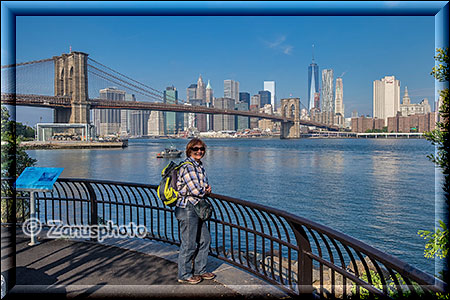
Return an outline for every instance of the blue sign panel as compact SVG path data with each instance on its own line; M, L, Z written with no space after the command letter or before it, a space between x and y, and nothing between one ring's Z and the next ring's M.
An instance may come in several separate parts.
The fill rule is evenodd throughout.
M33 167L27 167L21 174L16 181L15 184L17 190L32 190L51 191L55 182L64 169L62 168L55 168Z

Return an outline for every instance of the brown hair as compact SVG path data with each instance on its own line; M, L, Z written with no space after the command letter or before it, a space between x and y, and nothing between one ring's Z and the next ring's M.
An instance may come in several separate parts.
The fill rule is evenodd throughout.
M202 157L205 155L206 151L206 145L201 139L197 138L192 138L186 146L186 157L190 157L190 155L192 151L192 147L193 147L198 144L200 144L205 148L205 152L203 152L203 156Z

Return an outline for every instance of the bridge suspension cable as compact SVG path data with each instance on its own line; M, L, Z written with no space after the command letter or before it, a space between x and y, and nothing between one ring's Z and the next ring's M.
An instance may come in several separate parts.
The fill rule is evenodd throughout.
M97 61L89 57L88 60L105 68L135 83L146 88L143 88L119 78L116 76L102 70L88 63L89 66L107 75L128 85L138 89L148 94L144 95L160 101L164 100L164 93L145 84L135 80ZM174 99L169 94L165 96L172 99L173 101L178 100L178 102L185 103L182 99ZM138 93L139 92L130 88L131 87L123 86L130 89ZM110 80L110 79L103 77L103 79ZM92 73L98 76L98 74ZM114 82L118 84L120 83Z
M103 75L100 74L93 71L88 71L88 72L106 80L108 80L112 82L125 88L127 88L135 92L154 99L160 101L163 99L163 96L159 95L156 94L143 89L135 85L129 83L117 77L107 73L91 65L89 65L89 66L103 74ZM106 76L109 76L117 80L117 81L111 79ZM131 86L135 88L135 89L129 87Z
M14 64L13 64L1 66L1 69L17 67L18 66L20 66L32 64L45 62L49 61L53 61L53 58L47 58L49 59L44 59L27 62Z

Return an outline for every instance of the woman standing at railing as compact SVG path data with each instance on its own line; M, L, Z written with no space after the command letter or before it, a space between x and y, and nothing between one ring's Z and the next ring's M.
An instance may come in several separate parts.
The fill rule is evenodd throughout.
M178 281L184 283L196 284L200 282L204 279L211 279L215 278L215 274L206 271L207 261L211 238L209 230L205 221L201 219L196 211L195 205L199 204L202 199L206 195L211 193L211 188L209 185L205 170L201 161L206 152L206 144L201 140L197 138L193 138L186 146L186 163L180 169L178 177L177 186L180 197L176 205L175 211L175 215L180 225L181 244L179 252L178 263Z

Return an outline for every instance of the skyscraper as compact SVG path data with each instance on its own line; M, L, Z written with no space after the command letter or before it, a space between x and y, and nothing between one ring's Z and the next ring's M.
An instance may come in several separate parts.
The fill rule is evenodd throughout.
M206 106L208 107L212 107L214 97L213 94L213 90L211 86L209 79L208 82L206 89ZM213 130L213 115L208 114L206 117L207 119L206 118L207 125L206 123L207 130Z
M250 104L250 94L247 92L240 92L239 95L239 100L240 102L244 102L247 103L247 108L249 108Z
M174 134L178 133L176 114L175 112L164 112L165 127L166 133L167 134ZM178 92L174 86L170 86L172 87L167 87L165 91L164 92L164 103L173 104L178 104Z
M212 104L213 100L213 90L211 86L209 79L208 82L206 89L206 103L208 104ZM211 106L206 105L209 107Z
M195 117L194 113L184 113L184 128L191 128L195 127L195 124L193 124L195 119ZM191 99L196 99L197 97L197 84L191 84L187 89L187 97L186 102L189 103Z
M96 130L96 134L100 136L120 133L121 117L121 109L93 109L93 122ZM100 99L111 100L116 100L125 101L126 92L115 87L108 87L110 88L100 89L99 94Z
M202 99L205 103L206 101L206 89L203 81L201 75L200 75L197 82L196 97L194 98L198 99Z
M224 98L230 98L235 100L235 102L239 101L239 82L232 80L224 80Z
M270 91L265 90L263 91L259 91L258 93L260 96L260 108L264 107L264 105L269 104L271 104L271 95Z
M323 70L322 71L322 107L321 111L325 113L334 113L333 80L333 70L331 69L325 69Z
M344 117L344 113L343 94L343 82L341 77L338 77L336 80L335 100L335 114L339 114L343 117Z
M313 52L312 58L312 62L308 68L308 108L309 112L312 108L316 107L314 99L315 99L315 93L319 93L319 69L318 65L314 62L314 54ZM313 46L313 51L314 49L314 44Z
M264 81L264 90L270 92L271 96L270 104L272 105L272 109L275 110L276 108L275 104L276 106L275 88L275 81Z
M231 130L235 130L235 116L233 115L225 115L215 114L214 117L214 130L217 131ZM214 107L219 109L230 110L234 110L235 108L235 100L231 98L227 98L223 97L225 98L215 98L214 101Z
M398 111L400 111L400 81L395 79L395 76L386 76L380 80L375 80L373 83L373 118L385 119L385 124L389 124L388 123L387 117L395 117Z
M197 82L196 95L195 99L189 99L189 103L190 103L194 106L206 106L206 88L202 79L202 76L200 75ZM207 125L207 118L205 114L194 113L194 117L195 121L194 122L194 127L196 127L200 132L204 132L208 130Z

